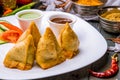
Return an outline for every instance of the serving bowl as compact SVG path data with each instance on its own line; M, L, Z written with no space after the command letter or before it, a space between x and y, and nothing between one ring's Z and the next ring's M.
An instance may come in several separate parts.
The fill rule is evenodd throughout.
M106 6L108 7L104 7L98 11L98 15L101 26L105 31L112 33L120 33L120 6Z
M47 20L50 26L50 27L54 33L56 37L58 37L61 31L64 27L67 21L69 23L71 28L72 28L74 24L76 21L76 16L74 16L74 15L62 12L60 12L58 13L49 15L48 18L48 20Z
M90 20L96 17L97 16L97 12L98 12L100 8L102 8L107 1L108 0L99 0L103 3L99 5L85 5L77 3L78 2L75 2L79 0L72 0L72 7L74 12L76 13L82 18L86 20Z
M28 10L23 10L16 13L15 15L20 25L20 26L24 32L27 28L27 26L28 28L30 24L33 20L39 29L41 24L41 19L43 15L43 12L41 10L33 9L26 9Z

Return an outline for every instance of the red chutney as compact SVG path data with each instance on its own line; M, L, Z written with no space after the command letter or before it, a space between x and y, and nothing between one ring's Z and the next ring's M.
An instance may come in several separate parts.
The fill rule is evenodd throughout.
M51 20L51 21L56 23L63 24L68 23L66 22L71 23L72 21L73 20L66 18L54 18L52 19Z

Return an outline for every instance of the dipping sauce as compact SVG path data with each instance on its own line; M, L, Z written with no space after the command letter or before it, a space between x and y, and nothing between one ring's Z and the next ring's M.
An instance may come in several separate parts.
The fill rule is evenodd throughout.
M115 9L108 11L102 14L101 17L102 17L111 21L116 21L120 22L120 10L116 9Z
M18 17L25 19L34 19L40 17L40 14L34 13L26 13L22 14Z
M73 20L66 18L54 18L52 19L51 20L51 21L56 23L63 24L68 23L66 22L71 23L72 21Z

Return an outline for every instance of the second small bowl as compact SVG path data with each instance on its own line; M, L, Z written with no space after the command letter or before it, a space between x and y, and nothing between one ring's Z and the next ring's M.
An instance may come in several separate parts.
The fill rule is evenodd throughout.
M76 16L73 15L68 13L60 12L58 13L49 15L48 20L48 24L49 22L50 27L54 33L57 38L59 34L61 30L62 30L66 23L67 21L69 23L72 28L73 26L76 21Z

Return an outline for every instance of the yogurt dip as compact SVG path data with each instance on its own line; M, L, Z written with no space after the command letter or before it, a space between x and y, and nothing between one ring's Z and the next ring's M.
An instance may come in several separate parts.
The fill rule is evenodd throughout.
M18 16L21 18L26 19L34 19L40 17L40 14L31 12L27 13L24 13Z

